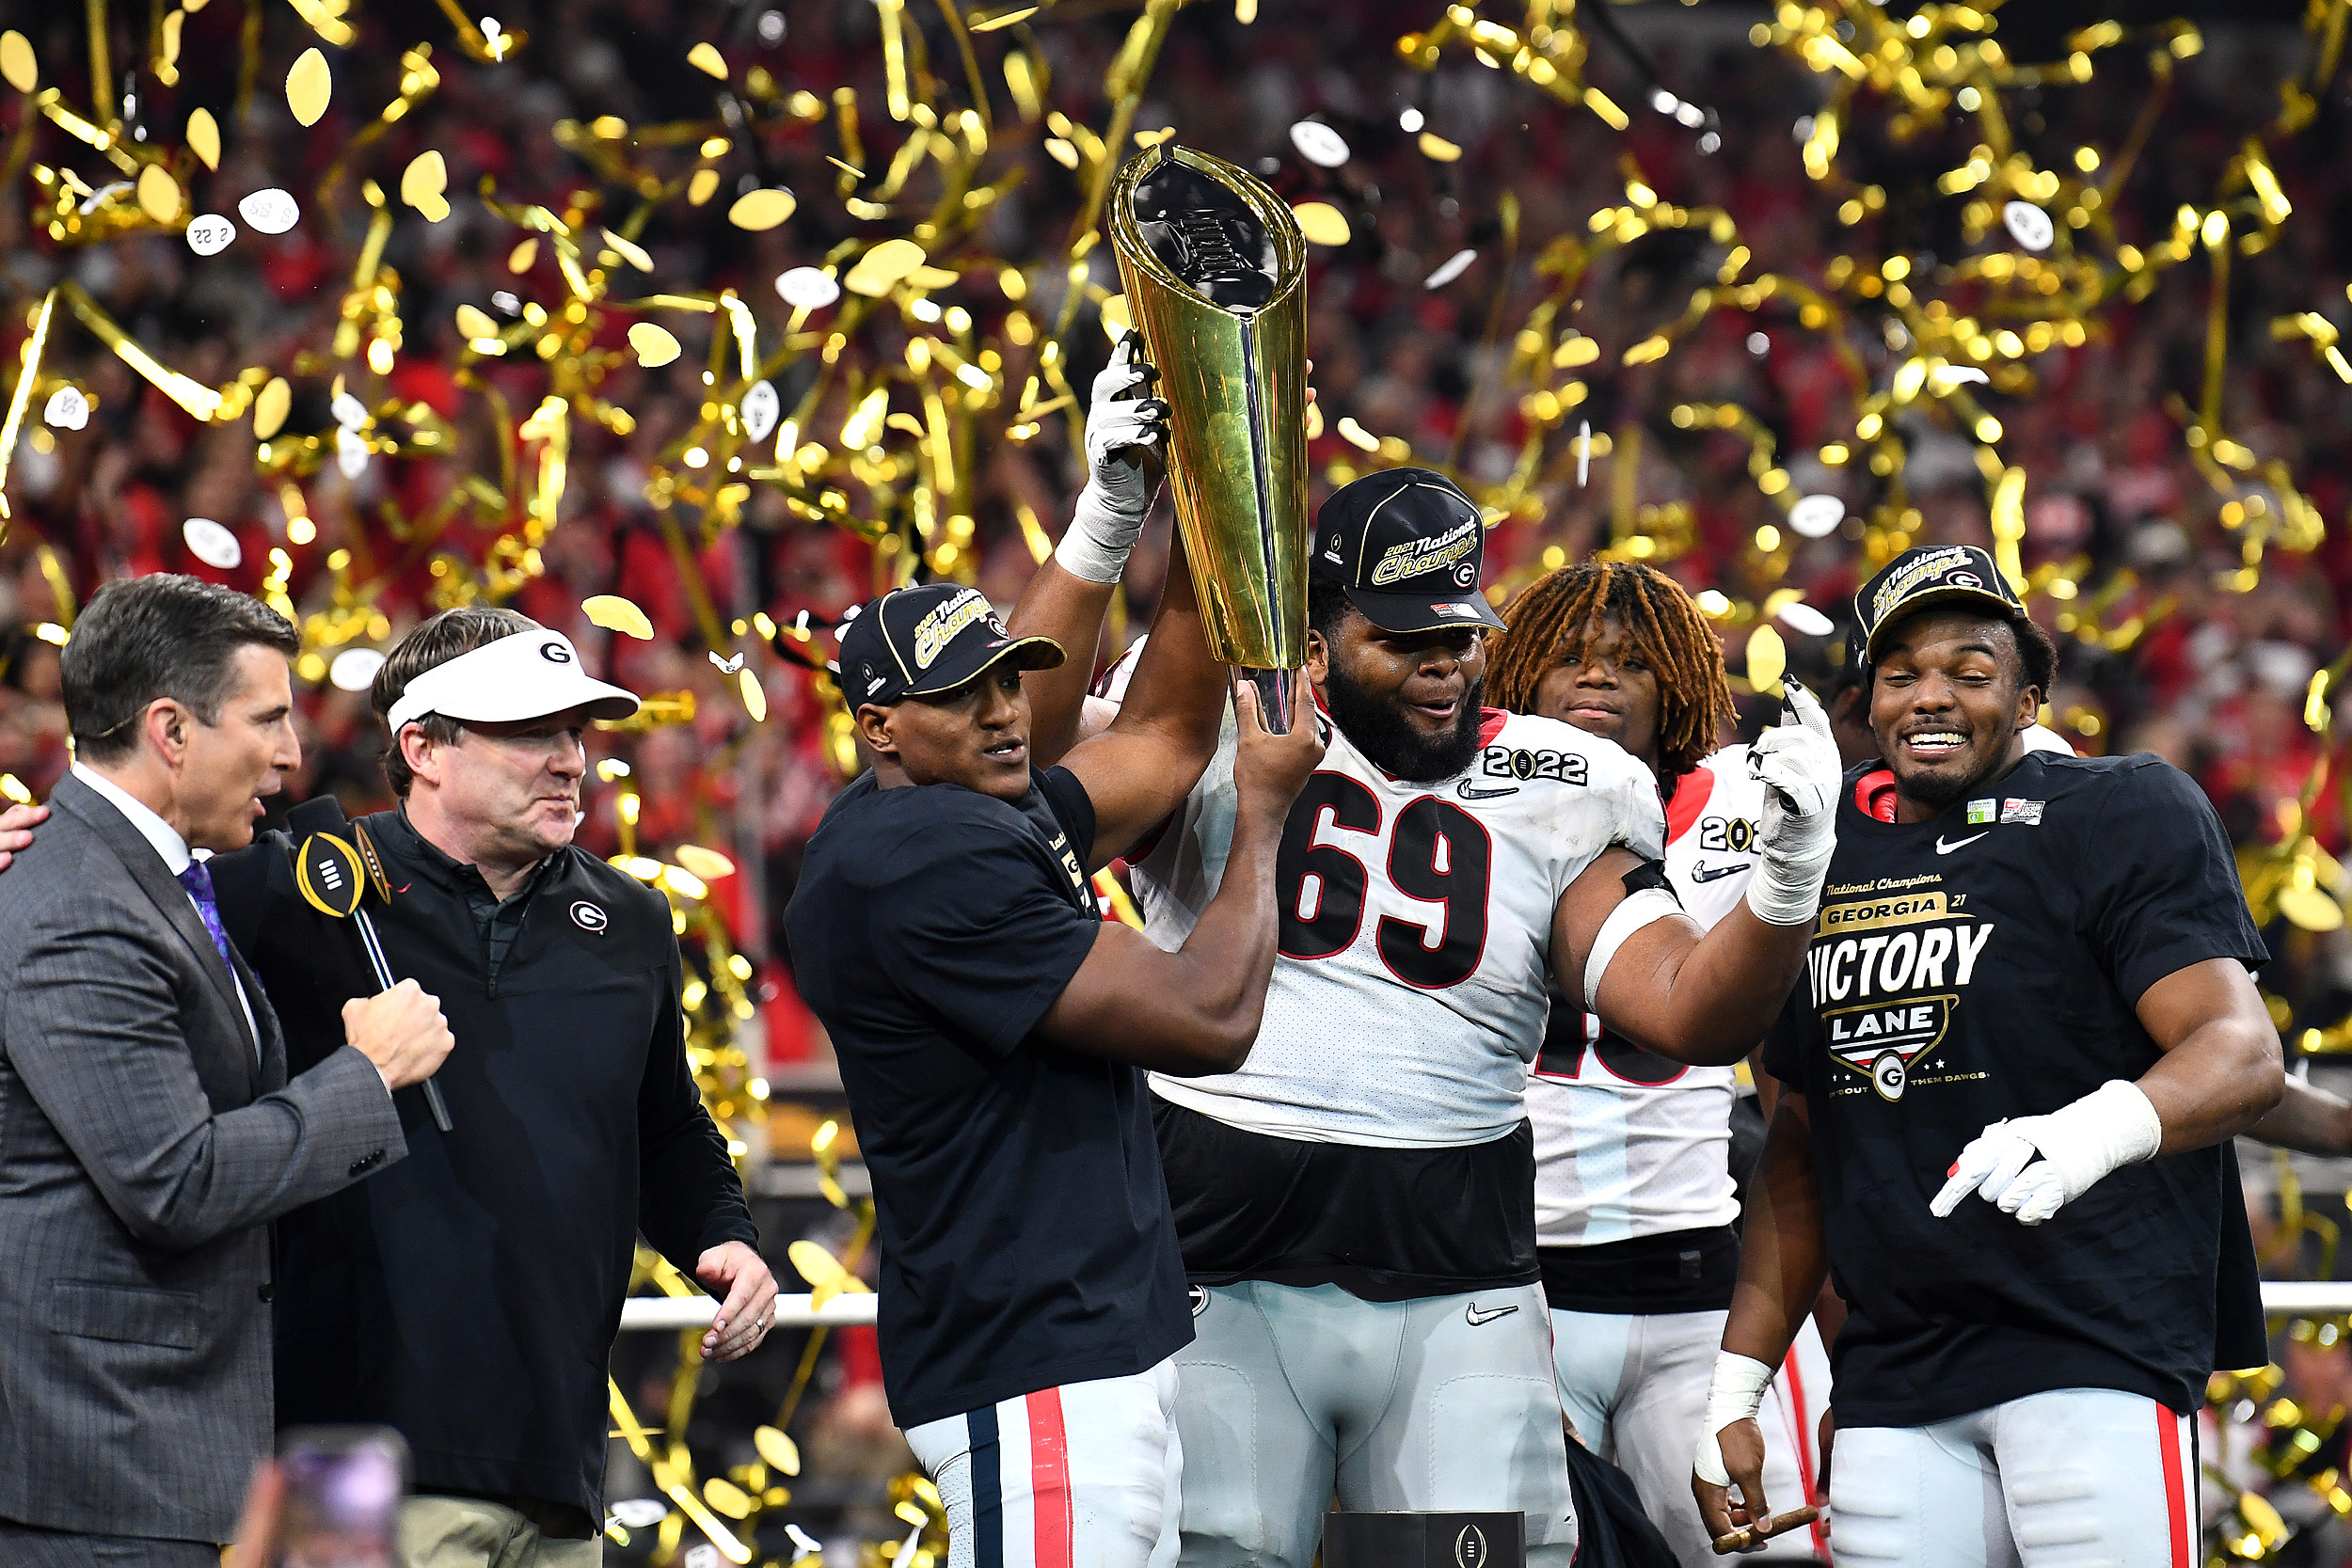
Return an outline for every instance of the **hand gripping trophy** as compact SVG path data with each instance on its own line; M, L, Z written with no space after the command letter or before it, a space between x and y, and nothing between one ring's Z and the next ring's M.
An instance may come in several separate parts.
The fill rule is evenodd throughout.
M1179 527L1195 569L1212 651L1255 687L1267 729L1285 734L1293 723L1290 673L1304 663L1307 520L1304 238L1288 206L1260 181L1223 160L1165 142L1121 167L1108 195L1108 229L1132 317L1161 379L1158 394L1168 404L1169 472Z

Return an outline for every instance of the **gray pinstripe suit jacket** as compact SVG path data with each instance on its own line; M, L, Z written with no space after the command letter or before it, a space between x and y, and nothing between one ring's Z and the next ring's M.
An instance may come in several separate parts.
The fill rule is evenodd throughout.
M257 1053L217 951L164 861L114 805L70 775L52 793L53 818L0 879L0 1519L78 1532L223 1542L232 1535L245 1487L272 1438L269 1220L357 1180L406 1151L396 1112L372 1063L349 1046L289 1084L283 1040L267 1000L240 958L237 966L262 1037Z

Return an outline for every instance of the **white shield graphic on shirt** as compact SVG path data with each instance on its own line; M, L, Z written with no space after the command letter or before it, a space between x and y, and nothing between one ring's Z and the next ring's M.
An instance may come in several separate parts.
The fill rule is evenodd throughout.
M1901 1100L1915 1063L1941 1043L1959 1000L1956 993L1904 997L1881 1003L1836 1009L1820 1015L1832 1057L1867 1080L1882 1098L1890 1102Z

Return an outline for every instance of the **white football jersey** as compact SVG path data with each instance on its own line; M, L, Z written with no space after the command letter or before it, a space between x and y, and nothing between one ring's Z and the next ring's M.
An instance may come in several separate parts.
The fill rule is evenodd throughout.
M1597 1017L1585 1011L1581 1031L1555 1026L1530 1077L1526 1103L1534 1134L1538 1245L1575 1246L1730 1224L1738 1219L1737 1191L1728 1172L1729 1118L1737 1082L1733 1068L1691 1067L1654 1055L1601 1030ZM1744 745L1721 750L1682 779L1666 809L1665 872L1686 912L1708 928L1743 898L1756 851L1764 787L1749 777Z
M1553 720L1487 711L1478 752L1462 774L1425 784L1389 778L1334 728L1322 762L1289 814L1276 894L1282 935L1260 1035L1240 1071L1205 1078L1152 1077L1153 1090L1168 1101L1248 1132L1296 1139L1390 1148L1444 1148L1502 1137L1522 1119L1525 1076L1544 1039L1553 912L1565 889L1603 849L1619 843L1650 859L1661 853L1664 826L1651 773L1616 745ZM1221 881L1234 821L1234 734L1230 717L1216 757L1160 840L1131 864L1149 938L1168 951L1180 947Z

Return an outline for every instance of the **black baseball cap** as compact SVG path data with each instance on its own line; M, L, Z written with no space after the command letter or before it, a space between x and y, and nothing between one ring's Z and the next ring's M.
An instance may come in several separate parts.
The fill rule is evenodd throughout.
M1506 629L1479 590L1485 525L1479 507L1451 480L1426 467L1390 468L1354 481L1333 493L1318 511L1310 570L1323 579L1340 584L1358 610L1385 631L1406 633L1457 626Z
M842 633L838 667L841 689L852 710L865 704L890 705L909 697L942 693L964 685L1003 660L1014 659L1022 670L1053 668L1064 662L1064 649L1049 637L1012 638L987 597L976 589L953 583L934 583L898 589L856 610Z
M1882 635L1895 621L1933 604L1955 603L1975 607L2011 622L2026 620L2026 610L1988 550L1973 545L1921 546L1903 551L1861 587L1854 597L1854 609L1861 626L1865 660L1875 663Z

